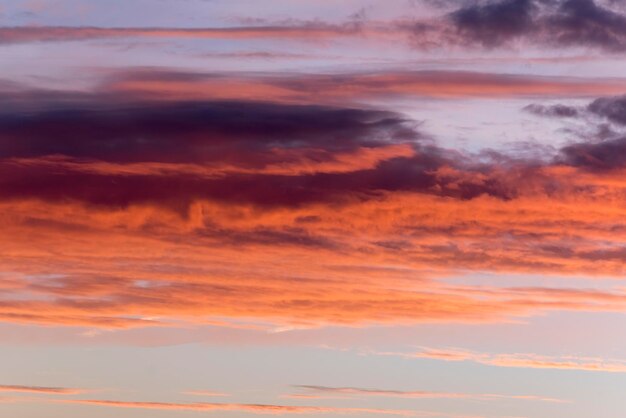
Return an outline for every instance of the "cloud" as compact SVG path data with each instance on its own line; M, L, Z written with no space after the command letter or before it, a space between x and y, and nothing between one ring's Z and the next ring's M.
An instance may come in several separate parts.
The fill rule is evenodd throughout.
M580 112L576 107L569 106L560 104L550 105L531 104L524 107L524 110L528 112L538 116L560 118L573 118L579 116Z
M618 139L572 144L540 159L490 153L470 154L439 147L413 121L398 113L370 108L232 100L154 100L70 93L65 100L32 100L39 92L24 95L18 90L15 105L0 114L0 227L0 260L9 277L0 294L0 321L103 328L122 328L206 323L220 319L254 319L282 328L381 323L461 322L470 323L501 321L556 310L623 312L626 308L624 289L549 289L466 287L448 285L439 278L471 271L573 275L622 275L624 271L623 179ZM189 80L189 75L169 74L168 78Z
M498 0L476 3L461 7L435 22L430 24L416 23L414 27L414 44L419 47L442 47L454 45L461 45L467 47L480 46L488 48L508 48L517 46L547 48L576 48L597 49L611 53L618 53L626 50L626 16L619 11L604 7L591 0L563 0L551 1L529 0Z
M84 393L85 391L81 389L70 388L56 387L30 386L10 385L0 385L0 392L21 393L45 394L48 395L74 395Z
M249 156L231 155L229 146L242 148L249 147L256 151L269 151L273 148L288 149L297 144L301 149L314 147L331 151L351 150L360 147L382 146L386 141L394 142L400 139L412 139L416 133L402 127L406 121L397 114L383 111L315 106L288 106L270 103L241 101L221 102L206 101L182 103L130 103L109 107L79 103L26 113L13 110L0 114L0 132L2 139L0 154L3 158L22 158L55 155L86 159L95 158L112 162L204 162L226 157L244 163ZM25 142L17 144L9 141L19 137ZM218 157L215 151L225 151ZM176 138L183 138L182 145ZM142 141L141 136L149 138Z
M543 29L546 33L545 38L552 37L554 43L558 45L573 46L596 46L611 51L624 51L626 47L626 16L615 11L600 6L592 0L566 0L561 2L555 14L546 17Z
M535 98L540 97L585 97L612 96L626 91L626 82L621 79L531 76L452 71L394 71L374 73L354 73L327 75L314 74L284 75L268 77L247 75L231 76L216 74L190 73L149 69L137 70L114 74L102 84L101 91L139 99L204 100L236 99L243 100L271 100L276 102L306 104L317 103L346 106L346 103L358 103L372 99L424 97L441 99L519 97Z
M67 403L118 408L143 409L168 410L213 411L237 411L258 414L280 415L287 414L372 414L385 415L418 416L423 415L412 411L388 409L368 408L354 408L303 406L272 405L264 404L238 404L216 403L178 403L156 402L137 402L102 400L73 400L62 402Z
M561 151L562 156L561 160L569 165L580 167L591 170L609 170L620 169L626 167L626 156L624 156L624 150L626 150L626 138L619 138L611 139L595 143L579 143L566 146Z
M0 171L5 173L2 194L6 199L36 197L55 201L68 198L99 205L122 206L143 202L186 207L196 199L244 201L273 205L281 201L292 204L309 201L337 199L348 189L357 188L367 193L369 186L353 173L366 172L383 188L403 188L411 186L384 179L407 161L432 166L431 156L418 157L410 142L420 136L400 115L381 111L313 106L290 106L266 103L242 102L191 102L158 104L141 103L113 108L87 109L80 106L26 113L6 113L0 116ZM308 177L306 188L302 187L302 176ZM428 175L415 173L429 183Z
M597 115L604 117L613 122L620 125L626 125L626 96L620 96L616 97L601 98L594 101L587 107L589 111Z
M261 38L284 39L297 39L312 40L345 36L355 36L360 32L359 28L350 24L342 25L333 25L320 22L293 22L295 23L266 26L247 26L210 28L172 28L128 27L117 28L70 26L7 26L0 28L0 44L8 44L32 42L60 42L118 38L171 38L194 39L257 39Z
M227 393L211 391L203 390L189 390L191 391L187 391L183 392L183 394L196 396L213 397L226 397L231 396L231 395Z
M576 370L598 372L621 373L626 372L626 362L621 360L617 360L602 358L567 356L556 357L554 356L546 356L530 353L497 354L476 352L458 349L440 349L425 348L415 353L407 354L406 357L429 359L447 361L467 361L491 366L519 368L545 369Z
M485 401L507 399L536 401L553 402L560 403L565 401L559 399L528 395L510 395L488 394L455 393L449 392L417 391L388 390L351 387L332 387L312 385L296 385L295 388L307 390L315 393L344 395L367 396L393 397L404 398L433 399L459 399L480 400Z
M542 48L592 48L611 53L623 52L626 47L626 16L621 12L596 3L592 0L560 0L552 1L530 0L494 0L461 5L456 9L435 17L426 19L419 17L387 21L377 21L369 19L350 20L339 24L320 21L304 21L290 20L257 24L239 26L186 28L174 27L100 27L22 26L0 28L0 44L10 44L30 42L58 42L136 38L147 39L158 38L181 39L264 39L294 41L308 41L331 40L348 37L363 41L381 40L389 42L396 42L404 40L421 49L449 49L455 47L505 48L520 44Z
M535 6L532 0L505 0L497 2L492 2L464 7L452 13L450 17L457 29L465 36L470 36L484 45L491 46L499 44L512 37L521 35L530 31L534 25L533 16Z

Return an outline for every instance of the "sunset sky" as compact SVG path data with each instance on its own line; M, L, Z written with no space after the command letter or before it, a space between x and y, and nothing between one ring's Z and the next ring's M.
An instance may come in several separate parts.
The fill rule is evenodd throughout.
M256 417L621 418L626 412L626 2L617 0L0 0L0 418L252 418Z

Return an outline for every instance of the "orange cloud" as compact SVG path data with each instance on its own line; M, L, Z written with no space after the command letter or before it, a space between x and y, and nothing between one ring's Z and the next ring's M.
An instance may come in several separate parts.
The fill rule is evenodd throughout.
M482 353L458 349L440 349L424 348L416 353L400 354L408 358L417 358L447 361L468 361L491 366L519 368L551 369L568 370L577 370L599 372L622 373L626 372L626 361L619 360L589 357L565 356L558 357L541 355L530 353L495 354L489 353ZM384 355L393 353L380 353Z
M453 286L440 279L482 270L500 274L521 273L619 277L624 274L626 228L623 215L626 199L618 159L607 169L576 157L607 154L605 149L579 145L550 163L521 161L485 162L434 145L405 118L391 111L249 102L203 102L122 104L104 101L88 112L81 106L60 113L19 107L0 121L0 196L0 262L4 272L0 287L0 321L105 328L192 324L235 325L239 321L260 321L277 330L328 325L405 324L432 322L474 323L504 321L556 310L626 312L626 291L616 285L603 290L575 288Z
M409 144L393 144L375 148L360 147L353 150L332 153L326 150L314 149L299 149L295 150L275 149L271 150L275 162L256 168L220 162L205 164L157 162L147 163L127 163L123 164L93 160L73 159L57 155L44 158L17 158L6 161L15 167L26 167L36 169L61 169L76 172L101 175L144 176L192 175L202 178L212 179L235 175L253 174L293 176L317 174L349 173L355 171L373 169L381 162L395 158L415 156L415 151Z
M431 196L395 194L368 201L329 207L321 205L265 210L253 206L196 202L186 218L152 206L136 206L115 210L64 203L54 204L35 201L3 202L0 220L4 232L0 237L4 269L15 272L0 304L0 318L9 322L74 325L114 328L166 324L176 319L200 324L215 317L263 319L274 323L296 325L433 322L444 321L467 322L496 321L553 310L622 311L626 308L626 295L619 288L604 290L589 289L452 286L437 282L437 277L452 275L459 269L562 274L620 274L624 265L618 255L604 249L613 240L616 247L622 235L613 228L622 214L615 206L534 198L506 201L485 197L467 201ZM12 300L11 293L32 294L32 299ZM565 224L571 225L568 238L560 234ZM420 234L400 235L409 229Z

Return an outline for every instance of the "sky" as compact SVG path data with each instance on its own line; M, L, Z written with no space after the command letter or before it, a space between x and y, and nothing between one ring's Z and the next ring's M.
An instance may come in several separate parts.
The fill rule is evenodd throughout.
M0 416L15 418L252 418L256 417L617 418L626 412L626 76L626 2L613 0L0 0Z

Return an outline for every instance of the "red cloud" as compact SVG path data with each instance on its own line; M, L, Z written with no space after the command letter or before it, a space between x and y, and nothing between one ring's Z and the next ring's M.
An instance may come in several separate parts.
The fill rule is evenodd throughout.
M487 98L510 97L580 97L603 96L626 93L626 82L622 79L584 79L573 77L556 77L509 75L467 72L440 71L390 72L323 75L310 74L263 77L217 75L213 74L145 71L139 70L116 75L102 86L102 90L142 98L154 98L175 100L196 99L218 99L267 100L292 103L342 103L363 101L369 98L416 97L455 99L468 97Z
M254 318L283 327L335 324L502 321L552 310L626 311L626 293L621 289L496 288L446 285L439 278L474 271L545 274L618 276L624 273L624 168L614 154L623 144L618 140L564 149L548 161L517 160L513 157L485 160L432 145L410 120L394 112L367 109L250 102L126 102L92 97L86 102L68 100L59 111L18 99L14 108L0 117L0 260L5 271L13 274L0 288L0 320L11 322L116 328L162 325L179 321L201 324L219 318ZM577 157L582 151L595 157L593 164ZM610 164L598 165L596 160L610 157Z

